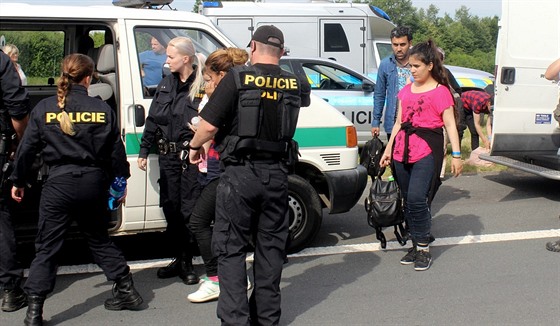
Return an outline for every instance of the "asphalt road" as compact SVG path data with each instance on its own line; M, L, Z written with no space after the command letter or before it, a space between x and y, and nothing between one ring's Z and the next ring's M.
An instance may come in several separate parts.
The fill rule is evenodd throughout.
M291 256L285 267L281 284L283 303L282 325L560 325L560 254L547 251L544 246L546 242L560 238L560 183L520 172L507 170L503 172L462 176L445 180L433 204L433 232L437 239L431 249L435 264L426 272L415 272L412 267L398 264L406 249L393 242L389 243L388 250L380 250L372 229L367 225L362 201L347 214L325 215L321 232L310 248ZM143 311L108 312L103 307L103 302L110 294L111 284L90 265L60 268L61 273L82 271L78 274L59 275L55 292L46 301L44 317L49 325L218 325L216 303L190 304L185 297L197 287L184 285L177 280L160 280L155 277L155 268L166 263L154 247L158 241L157 237L144 236L117 240L127 250L127 257L132 263L136 285L147 303ZM0 313L0 325L19 325L26 314L24 309L13 313ZM141 258L131 247L148 253ZM197 272L203 273L202 265L196 265ZM391 240L391 233L388 229L385 234Z

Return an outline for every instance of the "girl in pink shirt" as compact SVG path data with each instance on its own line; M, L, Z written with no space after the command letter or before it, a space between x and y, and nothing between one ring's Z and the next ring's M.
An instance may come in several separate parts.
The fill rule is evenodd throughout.
M411 50L409 61L414 82L405 86L398 94L399 106L395 125L380 164L386 166L393 163L393 170L405 201L405 217L413 244L401 261L403 265L414 264L415 270L422 271L431 267L432 259L429 249L431 238L431 219L430 204L441 182L439 177L443 158L443 133L442 126L446 128L452 147L452 162L451 171L456 177L462 172L462 166L459 139L454 116L454 101L449 89L448 80L435 44L431 40L415 45Z

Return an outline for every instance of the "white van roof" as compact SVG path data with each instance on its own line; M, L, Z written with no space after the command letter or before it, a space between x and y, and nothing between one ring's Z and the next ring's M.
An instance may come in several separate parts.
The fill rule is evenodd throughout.
M373 16L383 20L387 19L373 15L373 12L369 5L364 3L340 3L324 2L314 3L270 2L234 1L211 1L204 3L202 5L208 13L217 14L221 16L294 16L329 16L348 17L359 16L363 17L368 16Z
M76 19L104 19L108 20L125 19L154 20L172 20L196 22L199 21L211 25L211 21L206 17L195 13L184 11L142 9L126 8L114 6L74 6L40 5L21 3L6 3L2 1L0 4L0 16L13 18L18 17L24 18L45 17Z

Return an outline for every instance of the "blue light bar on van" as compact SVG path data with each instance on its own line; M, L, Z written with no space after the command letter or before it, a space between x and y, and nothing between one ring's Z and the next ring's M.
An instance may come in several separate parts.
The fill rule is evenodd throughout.
M221 1L204 1L203 3L203 7L208 8L219 8L223 7Z
M391 21L391 19L389 15L384 11L378 7L371 5L369 6L373 13L377 14L376 15L389 21Z

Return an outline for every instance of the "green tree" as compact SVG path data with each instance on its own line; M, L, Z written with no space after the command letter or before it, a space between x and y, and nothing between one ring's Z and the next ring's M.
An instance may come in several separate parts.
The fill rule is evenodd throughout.
M391 18L391 19L397 26L402 25L410 27L414 30L418 28L420 23L417 12L416 8L412 6L412 0L371 0L369 3L380 8L386 12Z
M60 66L63 56L64 34L61 32L39 32L17 31L3 31L3 35L5 36L7 43L12 43L16 45L20 51L20 55L19 62L29 79L35 77L42 78L55 77L59 75L60 71Z
M498 30L498 17L488 17L480 18L471 14L465 5L456 10L454 17L447 14L440 16L438 7L432 4L426 9L418 9L413 6L410 0L372 0L368 2L386 11L396 25L404 25L410 27L413 32L413 44L431 39L446 52L446 64L467 67L492 72L494 68L494 59Z

